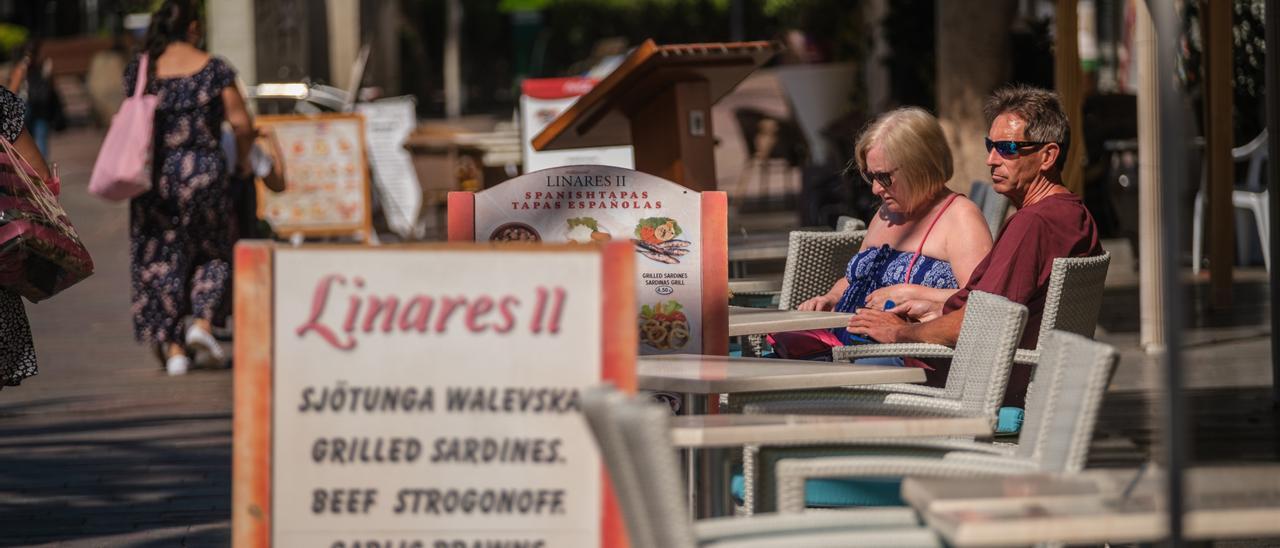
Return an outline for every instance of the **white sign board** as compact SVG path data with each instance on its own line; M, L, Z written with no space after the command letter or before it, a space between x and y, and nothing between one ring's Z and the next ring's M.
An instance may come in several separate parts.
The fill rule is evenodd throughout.
M475 195L475 240L480 241L537 241L553 243L573 242L630 241L636 254L637 319L641 354L702 353L702 203L700 193L650 174L609 166L574 166L545 170L517 177Z
M529 173L548 168L578 165L606 165L630 169L634 167L632 146L602 147L547 151L535 151L532 146L532 140L561 113L566 110L582 95L588 92L595 84L595 80L587 78L549 78L545 79L527 79L523 81L520 103L521 123L521 136L523 156L523 173Z
M416 126L416 113L413 99L409 97L385 99L370 103L357 103L356 110L365 117L365 138L369 148L369 157L373 173L373 181L378 191L381 204L389 226L394 232L406 239L418 239L422 237L424 226L417 224L422 204L422 189L413 166L409 152L403 147L404 141Z
M381 248L274 248L271 333L270 416L254 419L270 424L269 543L276 546L411 546L451 548L493 542L517 546L606 546L603 465L578 405L580 390L616 373L615 367L634 369L634 363L607 363L610 343L606 301L632 289L611 287L610 272L629 267L630 249L461 246ZM253 415L238 390L236 424ZM237 460L242 451L237 431Z

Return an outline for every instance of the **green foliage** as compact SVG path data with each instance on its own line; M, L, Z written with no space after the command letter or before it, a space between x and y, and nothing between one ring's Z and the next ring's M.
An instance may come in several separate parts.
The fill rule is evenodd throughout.
M21 26L9 23L0 23L0 55L5 56L9 55L19 47L26 43L30 34L27 28Z

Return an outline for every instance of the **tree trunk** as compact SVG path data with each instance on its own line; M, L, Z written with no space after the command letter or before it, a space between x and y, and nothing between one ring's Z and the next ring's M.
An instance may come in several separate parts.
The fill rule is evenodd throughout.
M952 150L955 163L955 174L948 185L953 190L968 193L972 181L990 181L990 174L985 162L986 152L983 141L988 129L982 110L984 100L997 86L1007 81L1010 70L1010 26L1017 12L1017 0L937 0L936 5L938 114Z

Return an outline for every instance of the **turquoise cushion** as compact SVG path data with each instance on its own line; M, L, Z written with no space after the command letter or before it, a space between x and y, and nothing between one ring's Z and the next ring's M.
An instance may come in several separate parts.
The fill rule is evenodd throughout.
M1019 433L1024 417L1024 409L1013 407L1003 407L999 409L996 431L996 435L1009 434L1015 434Z
M901 478L872 478L854 480L832 479L810 480L806 482L806 505L813 508L864 506L904 506L905 502L900 498ZM740 473L732 475L731 487L733 498L741 504L745 491L744 476Z

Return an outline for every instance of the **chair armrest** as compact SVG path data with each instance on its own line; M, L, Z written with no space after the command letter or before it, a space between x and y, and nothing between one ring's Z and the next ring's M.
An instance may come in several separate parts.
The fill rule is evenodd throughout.
M970 454L947 454L942 459L914 457L853 457L790 459L779 461L777 468L777 483L778 509L780 513L801 513L805 507L805 483L810 478L887 477L921 476L948 478L972 478L1029 473L1036 471L1034 466L1027 461L1010 458Z
M953 356L955 349L942 345L923 343L892 343L888 344L874 344L843 346L832 348L833 361L843 361L874 357L901 357L905 356L921 358L948 358Z
M1034 365L1038 364L1039 358L1039 351L1030 349L1017 349L1014 358L1014 363L1019 364Z
M920 525L916 512L908 508L876 508L855 512L809 513L797 515L768 514L743 518L737 517L715 518L700 520L694 523L695 535L700 544L712 541L792 532L811 533L873 527L915 527Z

